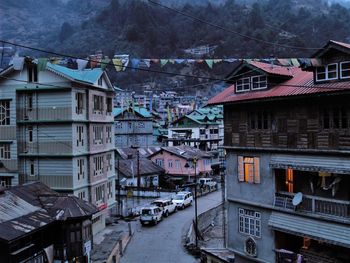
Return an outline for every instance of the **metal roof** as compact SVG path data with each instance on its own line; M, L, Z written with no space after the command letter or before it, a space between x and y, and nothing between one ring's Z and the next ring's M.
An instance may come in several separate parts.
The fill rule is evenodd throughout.
M350 248L350 229L349 225L345 225L332 222L327 222L299 216L288 214L276 212L272 212L269 220L268 225L274 229L279 231L313 239L332 244Z
M320 156L307 156L301 155L303 156L291 155L279 155L277 156L272 156L269 165L274 168L284 169L291 168L296 170L307 171L319 172L320 171L333 173L344 174L350 174L350 163L348 158L340 158L342 157L332 158Z
M122 109L121 107L115 107L113 110L113 116L115 117L119 116L122 113L126 111L133 112L134 112L140 115L145 118L151 118L152 116L152 115L146 108L137 106L133 106L135 107L127 107Z
M257 91L251 91L239 93L235 93L235 88L234 84L208 101L208 104L226 104L250 101L263 100L275 98L292 97L307 95L330 93L335 93L341 91L350 91L350 81L334 82L325 83L319 84L315 84L313 80L313 73L304 71L298 68L295 68L293 78L283 82L270 89L263 90Z
M200 159L203 158L211 158L212 156L211 154L194 147L187 146L183 145L179 146L176 146L162 147L160 151L153 154L152 156L156 155L157 154L161 151L163 150L187 160L191 160L194 158Z
M161 167L155 164L150 160L146 158L139 158L139 163L140 175L142 176L160 174L164 172L165 170ZM136 177L138 172L138 170L137 166L138 162L136 158L131 159L119 160L119 171L127 177L129 178ZM116 164L116 169L118 169L118 167Z
M92 84L96 83L103 73L103 71L101 68L87 69L82 70L72 69L62 66L54 64L53 64L49 62L47 64L47 69L57 74L75 81L85 82L91 84Z

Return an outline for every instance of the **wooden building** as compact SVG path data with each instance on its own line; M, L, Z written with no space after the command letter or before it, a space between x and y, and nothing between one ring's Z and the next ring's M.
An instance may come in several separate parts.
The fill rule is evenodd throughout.
M38 182L14 187L10 189L0 188L0 246L1 262L15 263L20 262L28 263L41 262L89 262L90 254L92 247L92 215L98 212L96 207L72 195L68 196L53 191L44 184Z
M326 46L314 54L311 65L304 68L288 67L252 61L240 63L229 76L232 86L210 100L209 104L224 104L224 120L225 130L224 143L227 153L228 249L235 252L236 262L294 262L301 258L307 262L350 262L350 103L350 45L331 40Z

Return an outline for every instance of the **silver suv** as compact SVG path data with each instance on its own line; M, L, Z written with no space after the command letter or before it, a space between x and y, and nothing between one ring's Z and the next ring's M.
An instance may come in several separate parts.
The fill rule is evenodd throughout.
M193 200L193 196L191 192L179 192L174 196L172 201L176 204L177 208L179 208L183 209L188 206L192 205Z
M174 204L171 200L165 199L158 199L151 203L151 205L155 205L159 207L162 211L163 212L163 216L167 217L170 213L172 213L176 212L177 208L175 202Z
M162 220L162 214L163 214L160 208L156 206L151 206L149 207L145 207L141 209L140 214L140 221L142 225L153 223L155 225Z

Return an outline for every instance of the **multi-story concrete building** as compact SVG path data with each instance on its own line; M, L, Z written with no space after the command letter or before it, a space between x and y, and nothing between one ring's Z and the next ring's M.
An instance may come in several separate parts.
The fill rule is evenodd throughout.
M223 121L223 110L221 106L215 107L209 107L197 109L173 122L168 129L168 146L186 145L198 148L202 150L208 151L217 150L219 146L223 145L224 130Z
M133 107L121 108L114 108L113 113L114 117L115 129L115 144L116 148L133 147L146 147L154 145L153 126L153 122L151 113L145 108L137 106Z
M350 93L350 45L332 41L316 53L305 71L295 67L285 67L256 62L243 62L236 67L230 76L230 80L233 85L211 100L210 104L224 104L225 142L227 157L228 243L228 249L235 251L235 262L350 262L350 109L349 105Z
M17 71L13 65L1 72L0 94L3 124L1 129L7 132L1 133L2 140L9 140L4 149L4 157L9 156L7 152L9 145L11 159L4 162L7 172L13 172L12 184L16 184L16 157L18 156L18 171L20 183L35 181L40 181L57 191L73 194L96 205L101 210L94 218L94 232L103 226L107 210L115 205L114 131L112 114L114 90L106 73L99 68L82 70L76 70L49 63L45 67L40 69L34 61L26 59L22 68Z

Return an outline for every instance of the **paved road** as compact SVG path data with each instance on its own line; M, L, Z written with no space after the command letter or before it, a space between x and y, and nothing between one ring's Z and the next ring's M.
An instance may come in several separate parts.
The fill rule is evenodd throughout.
M194 216L194 205L183 210L181 210L171 215L155 226L148 226L142 227L139 222L134 224L135 233L127 247L124 255L121 260L121 263L133 263L137 262L141 263L145 262L156 263L192 263L196 262L195 258L187 253L183 245L183 238ZM202 197L198 198L198 213L203 212L217 205L221 202L221 191L217 191Z

